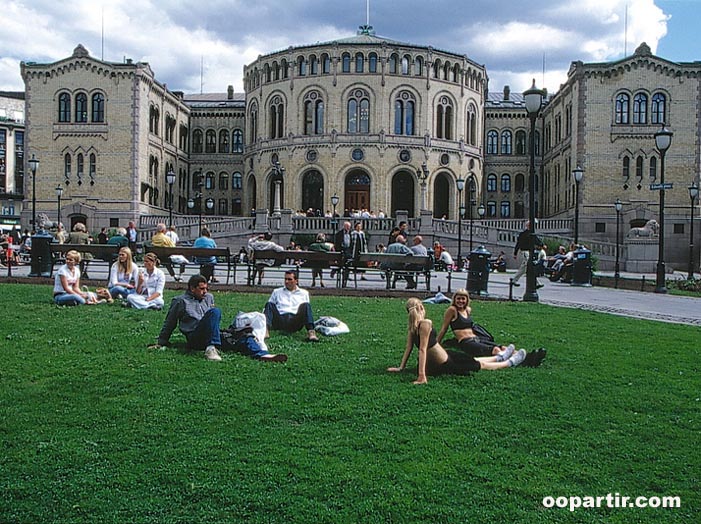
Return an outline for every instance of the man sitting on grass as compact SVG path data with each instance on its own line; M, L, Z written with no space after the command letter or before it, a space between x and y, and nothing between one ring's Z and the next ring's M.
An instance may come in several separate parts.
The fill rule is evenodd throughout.
M205 348L205 358L212 361L221 361L222 359L217 348L221 346L221 338L219 326L221 318L221 310L214 306L214 296L208 292L207 278L198 274L192 276L188 282L188 290L183 294L173 298L169 310L158 338L158 345L148 346L152 348L169 345L171 335L179 323L180 330L186 336L188 348L200 350ZM287 360L286 355L277 355L271 354L259 347L252 347L250 342L241 350L248 355L261 360L283 362Z
M268 331L273 330L279 330L291 333L298 331L303 325L307 330L307 340L317 342L318 338L315 332L313 315L308 292L298 287L298 278L295 271L285 271L284 278L284 286L274 290L265 306L264 311Z

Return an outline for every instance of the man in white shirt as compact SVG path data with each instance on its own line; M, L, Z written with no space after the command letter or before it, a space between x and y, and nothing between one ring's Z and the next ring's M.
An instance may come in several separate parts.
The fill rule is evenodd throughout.
M298 287L298 278L295 271L285 271L285 285L273 291L264 309L268 331L273 330L279 330L292 333L297 331L304 326L307 330L307 339L314 342L318 341L314 328L314 320L308 292Z

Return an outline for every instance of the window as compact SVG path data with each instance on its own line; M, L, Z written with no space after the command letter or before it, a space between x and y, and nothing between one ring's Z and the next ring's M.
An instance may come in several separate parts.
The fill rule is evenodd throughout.
M361 89L356 89L352 93L347 105L348 111L348 124L347 129L349 133L369 133L369 99L367 93Z
M477 113L474 105L470 104L467 114L466 129L467 144L474 146L477 144Z
M75 122L80 123L87 122L88 116L87 99L87 95L83 93L78 93L75 98Z
M179 146L182 151L187 151L188 147L188 127L181 124L179 127Z
M203 134L202 130L194 130L193 135L193 153L203 153Z
M349 53L343 53L342 58L342 72L345 73L350 73L350 64L351 58Z
M232 134L232 153L237 154L243 153L243 132L239 129L235 129Z
M436 137L452 140L453 136L452 130L453 124L453 110L452 103L448 97L442 96L439 102L436 113Z
M319 62L316 56L317 55L311 55L310 60L310 74L314 75L318 75L319 71Z
M362 53L357 53L355 56L355 72L358 73L363 73L364 71L364 57Z
M496 192L497 188L497 176L494 174L489 174L487 178L487 191L490 192Z
M104 122L104 95L101 93L95 93L92 97L92 122Z
M78 154L77 159L77 169L78 185L82 184L81 180L84 174L84 158L82 154Z
M228 200L224 198L223 199L219 199L218 212L219 215L227 215L228 213Z
M89 171L90 185L94 185L95 178L96 172L96 156L93 152L89 157Z
M232 207L231 214L237 216L241 216L242 214L241 198L236 198L232 200Z
M250 126L250 132L249 143L255 143L258 135L258 109L257 105L254 101L251 105L249 116Z
M525 178L523 174L517 174L515 178L515 191L518 192L524 192L525 190Z
M660 93L655 93L652 98L651 109L651 124L664 124L666 121L666 96Z
M516 201L514 205L515 210L514 211L515 218L524 218L525 216L525 207L523 201Z
M71 122L71 101L69 93L63 93L59 95L59 122Z
M526 146L526 135L525 131L521 130L517 131L515 136L516 138L515 144L516 146L516 155L527 155Z
M328 54L323 54L321 58L322 64L322 74L329 74L330 72L330 68L331 62L330 58Z
M414 135L414 125L415 103L413 95L408 92L400 92L395 102L394 134L401 135Z
M502 132L501 137L501 154L506 155L510 155L512 152L512 132L507 130Z
M205 189L211 190L215 188L215 174L212 172L208 172L205 177Z
M149 131L154 134L158 136L160 114L158 108L152 105L149 111Z
M270 123L269 137L272 139L281 138L284 136L284 104L281 96L276 95L271 102L269 109Z
M511 206L510 201L502 201L500 207L500 214L501 218L510 218L511 214Z
M673 230L674 234L684 234L685 230L685 224L683 223L674 223L674 227Z
M423 59L421 56L417 56L414 61L414 75L417 76L422 76L423 74Z
M498 134L496 130L492 130L487 133L487 154L498 154Z
M307 72L307 63L304 57L300 56L298 59L298 75L301 76L306 76Z
M224 172L221 172L219 176L219 189L222 190L228 190L229 188L229 178L228 173Z
M369 64L369 72L372 73L376 73L377 71L377 54L373 52L374 53L370 53L368 58Z
M606 231L606 223L604 222L596 222L595 225L595 232L600 233L605 233Z
M221 129L219 133L219 153L229 153L229 131L225 129Z
M652 183L656 181L657 175L657 158L653 156L653 157L650 158L649 167L649 174L650 182Z
M501 177L501 192L506 193L511 192L511 179L510 175L504 173Z
M630 159L628 156L624 156L622 163L622 174L624 181L624 186L623 184L624 189L628 189L629 185L628 184L630 176Z
M401 64L401 71L403 75L407 75L409 74L409 70L410 58L407 54L402 57Z
M242 174L239 172L234 172L232 176L232 189L242 189Z
M629 124L629 103L630 99L627 94L621 93L616 97L615 108L615 124Z
M540 155L540 135L539 131L535 131L535 148L534 146L535 151L535 155Z
M392 74L397 74L398 72L398 57L396 53L394 53L390 55L389 62L389 73Z
M304 103L304 135L324 134L324 103L318 92L312 91L305 96Z
M205 153L216 153L216 133L213 129L208 129L205 134Z
M70 179L71 175L71 155L67 153L66 153L64 157L64 176L67 181Z
M646 95L642 93L639 93L634 96L633 107L633 124L647 124L647 105L648 99Z
M487 213L487 217L496 217L496 202L494 201L488 201L487 204L487 210L486 208Z

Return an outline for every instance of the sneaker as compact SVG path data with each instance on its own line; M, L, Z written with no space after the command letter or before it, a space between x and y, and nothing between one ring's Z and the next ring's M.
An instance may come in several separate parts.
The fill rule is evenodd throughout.
M509 344L503 351L499 352L496 356L496 361L498 362L502 362L510 358L515 350L515 348L514 344Z
M520 349L510 357L507 361L510 367L515 367L523 363L526 358L527 353L524 349Z
M307 340L310 342L318 342L319 340L314 330L310 330L308 333L308 335Z
M286 354L271 354L265 356L260 359L261 360L268 362L278 362L282 363L287 362L288 358Z
M214 346L208 346L205 351L205 357L207 360L214 361L221 361L222 359L216 347Z

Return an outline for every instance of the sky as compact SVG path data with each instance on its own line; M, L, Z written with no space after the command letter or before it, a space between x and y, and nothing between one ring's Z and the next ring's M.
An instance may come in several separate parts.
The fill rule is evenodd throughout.
M225 92L229 84L238 92L243 92L243 67L262 55L291 47L353 36L368 19L378 36L467 55L470 59L486 66L490 91L500 91L508 84L515 93L529 88L532 81L554 93L565 80L571 61L598 62L617 60L633 53L644 40L656 55L674 62L701 61L701 50L695 33L701 25L701 0L445 0L208 0L198 3L181 0L72 0L63 3L52 0L4 0L0 38L0 91L23 91L19 67L21 61L48 63L68 57L80 42L96 58L119 63L126 58L149 63L158 80L172 89L188 93Z

